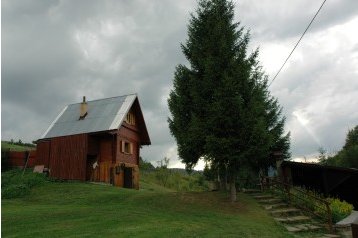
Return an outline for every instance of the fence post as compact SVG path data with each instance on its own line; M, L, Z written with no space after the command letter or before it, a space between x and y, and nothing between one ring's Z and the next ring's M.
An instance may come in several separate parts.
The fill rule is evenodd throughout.
M333 233L333 226L332 217L332 213L329 205L328 202L325 202L325 204L327 209L328 217L328 223L330 232Z
M23 170L22 176L23 176L27 167L28 161L30 156L30 152L28 151L25 152L26 159L25 164Z
M352 237L354 238L358 238L358 218L356 219L355 220L351 225L352 233Z

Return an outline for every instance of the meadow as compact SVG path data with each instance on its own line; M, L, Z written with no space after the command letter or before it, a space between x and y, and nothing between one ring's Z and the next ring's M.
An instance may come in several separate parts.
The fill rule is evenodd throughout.
M143 176L139 190L126 189L105 185L77 182L70 182L52 181L45 179L36 186L32 186L28 194L16 198L2 199L2 226L1 233L2 237L151 237L293 237L279 225L249 196L242 193L238 193L238 202L233 204L229 202L228 195L223 192L197 191L193 192L189 191L184 192L167 188L155 183ZM8 181L7 172L2 174L2 182ZM27 172L24 179L28 176L33 176ZM19 181L18 177L13 181Z

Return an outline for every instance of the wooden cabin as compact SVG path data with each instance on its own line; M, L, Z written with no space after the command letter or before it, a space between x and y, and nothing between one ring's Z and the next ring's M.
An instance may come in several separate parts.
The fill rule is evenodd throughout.
M85 96L81 103L70 104L63 109L39 140L37 144L37 157L36 164L43 165L47 168L50 177L67 180L77 180L109 183L115 186L139 189L139 156L141 146L151 144L139 102L136 94L108 98L91 101L86 101Z

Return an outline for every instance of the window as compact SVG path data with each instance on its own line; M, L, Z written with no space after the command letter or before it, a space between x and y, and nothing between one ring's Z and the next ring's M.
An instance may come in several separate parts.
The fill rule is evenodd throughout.
M128 113L125 120L126 122L127 123L131 125L135 125L135 116L133 112L132 111Z
M133 152L133 144L127 141L122 141L122 147L121 149L122 153L128 154L132 154Z

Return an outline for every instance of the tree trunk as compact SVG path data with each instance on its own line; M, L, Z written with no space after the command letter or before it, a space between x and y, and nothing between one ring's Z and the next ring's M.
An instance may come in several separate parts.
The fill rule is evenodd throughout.
M218 169L218 178L219 190L222 191L227 191L226 187L226 183L225 178L222 178L224 177L220 175L220 169Z
M226 187L226 183L225 179L221 177L220 182L220 190L223 191L227 191Z
M232 176L234 177L230 179L230 199L232 203L233 203L237 201L236 188L235 181L236 183L234 176Z
M229 185L228 180L228 170L226 165L225 170L225 191L229 191L230 189L230 187L228 187L228 183Z

